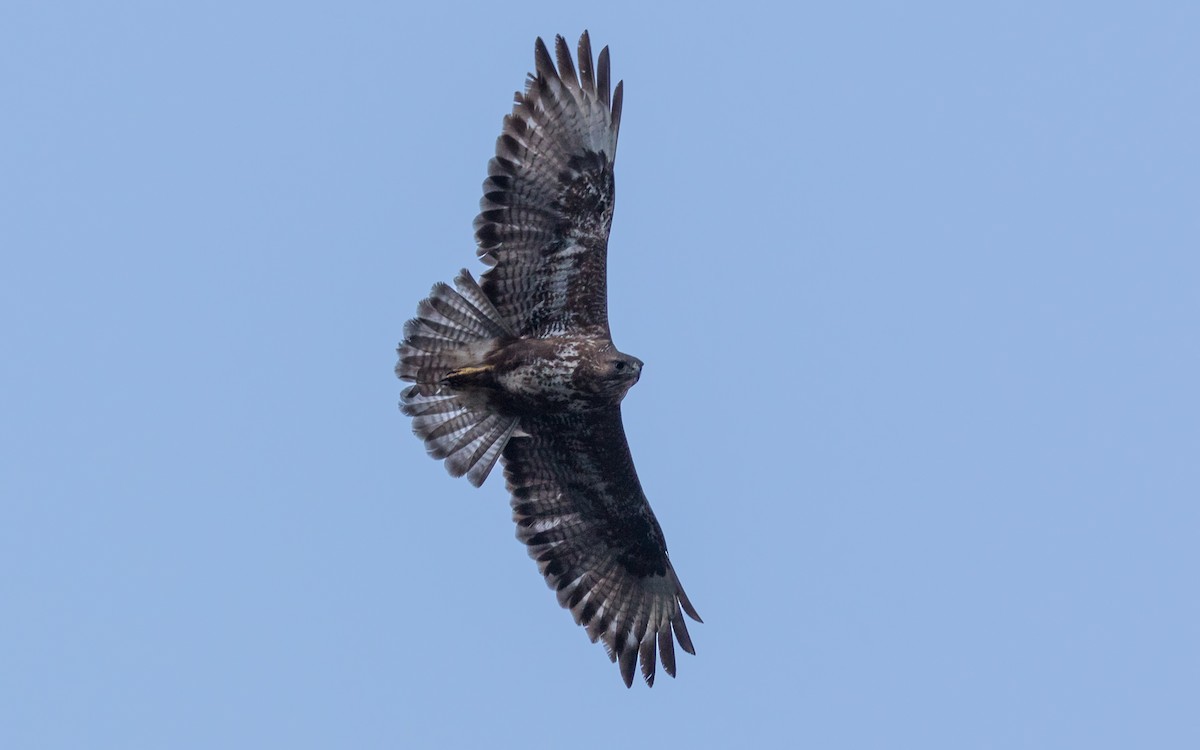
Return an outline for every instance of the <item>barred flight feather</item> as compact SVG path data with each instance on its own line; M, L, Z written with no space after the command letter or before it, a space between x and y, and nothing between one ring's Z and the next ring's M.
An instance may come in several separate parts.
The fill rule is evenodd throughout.
M607 334L605 258L614 194L613 168L620 124L620 83L615 100L609 93L609 57L605 47L598 62L598 81L594 81L590 40L585 33L578 47L579 75L575 70L567 44L561 36L556 38L554 59L540 38L535 45L535 73L529 76L524 93L516 93L513 112L506 116L483 187L484 195L475 225L479 256L494 266L481 278L481 286L520 335L556 334L573 329L594 328ZM552 256L573 246L585 247L587 252L565 265L556 264Z
M522 426L530 437L512 441L505 447L505 469L519 539L524 542L559 601L586 630L590 640L602 642L611 659L618 662L625 684L631 684L636 663L640 661L644 680L653 684L656 654L669 675L676 674L672 633L686 653L695 653L682 614L700 621L666 556L665 540L638 484L621 426L619 407L576 420L525 418ZM615 528L627 530L621 535L612 534Z

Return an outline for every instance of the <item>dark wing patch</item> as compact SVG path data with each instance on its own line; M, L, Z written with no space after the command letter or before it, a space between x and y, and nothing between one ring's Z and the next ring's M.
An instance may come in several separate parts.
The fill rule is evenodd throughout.
M512 113L506 116L483 187L480 213L474 222L479 256L492 268L481 277L481 287L520 336L543 336L590 331L608 336L606 300L606 253L614 202L614 162L620 121L622 84L610 95L609 51L604 48L594 71L589 37L585 31L579 42L577 74L564 38L556 37L557 68L541 38L535 43L535 72L528 77L525 93L517 93Z
M585 627L591 641L601 640L612 660L619 663L624 682L630 686L639 657L644 681L653 686L656 650L666 672L675 676L674 635L683 651L695 654L681 611L700 622L670 563L663 535L638 481L622 425L619 407L613 408L580 414L521 418L521 429L528 436L512 438L502 453L517 532L563 607L569 609L577 623Z

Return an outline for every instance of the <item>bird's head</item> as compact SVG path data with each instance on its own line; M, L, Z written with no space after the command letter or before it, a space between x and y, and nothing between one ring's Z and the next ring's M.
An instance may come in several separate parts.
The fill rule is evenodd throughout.
M616 396L618 400L622 399L627 392L639 379L644 363L638 358L614 350L605 359L601 379L604 384L604 390Z

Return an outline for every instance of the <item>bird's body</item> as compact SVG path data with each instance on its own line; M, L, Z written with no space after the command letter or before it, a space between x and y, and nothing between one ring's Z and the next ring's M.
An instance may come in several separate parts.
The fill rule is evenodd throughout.
M643 363L613 346L607 319L606 258L614 195L613 163L621 114L622 84L610 95L607 47L593 70L590 42L585 31L578 48L579 74L561 36L556 41L557 68L540 38L535 47L536 70L507 118L489 169L475 231L481 257L490 267L479 283L464 269L451 286L438 283L406 326L395 372L413 384L402 393L402 407L432 456L444 460L449 471L479 486L502 458L518 534L561 602L619 664L627 686L639 658L645 680L653 685L656 650L668 674L675 674L673 634L685 651L695 653L680 610L699 621L668 559L664 536L640 486L624 434L619 404L641 375Z
M516 417L578 412L617 405L640 375L642 363L635 358L617 352L611 344L595 338L566 336L544 339L516 339L510 342L499 342L478 367L468 367L448 374L442 381L456 390L472 388L488 394L491 404L498 412Z

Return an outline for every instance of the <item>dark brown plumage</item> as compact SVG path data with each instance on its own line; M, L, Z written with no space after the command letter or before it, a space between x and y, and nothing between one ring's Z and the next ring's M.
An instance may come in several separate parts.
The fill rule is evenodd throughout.
M535 44L535 70L504 122L488 172L475 229L479 256L490 268L477 283L465 269L455 280L455 288L438 283L406 326L395 372L413 385L403 390L401 407L432 456L444 460L449 471L481 486L498 459L502 458L518 534L561 603L594 641L600 640L630 686L639 659L644 680L653 685L656 659L675 676L674 642L695 653L682 613L700 621L671 566L662 532L639 483L621 421L620 402L640 376L642 361L618 351L611 340L607 315L606 256L614 202L614 162L621 115L622 83L610 95L609 50L602 49L595 68L587 32L579 41L577 71L563 37L556 38L555 61L540 38Z

